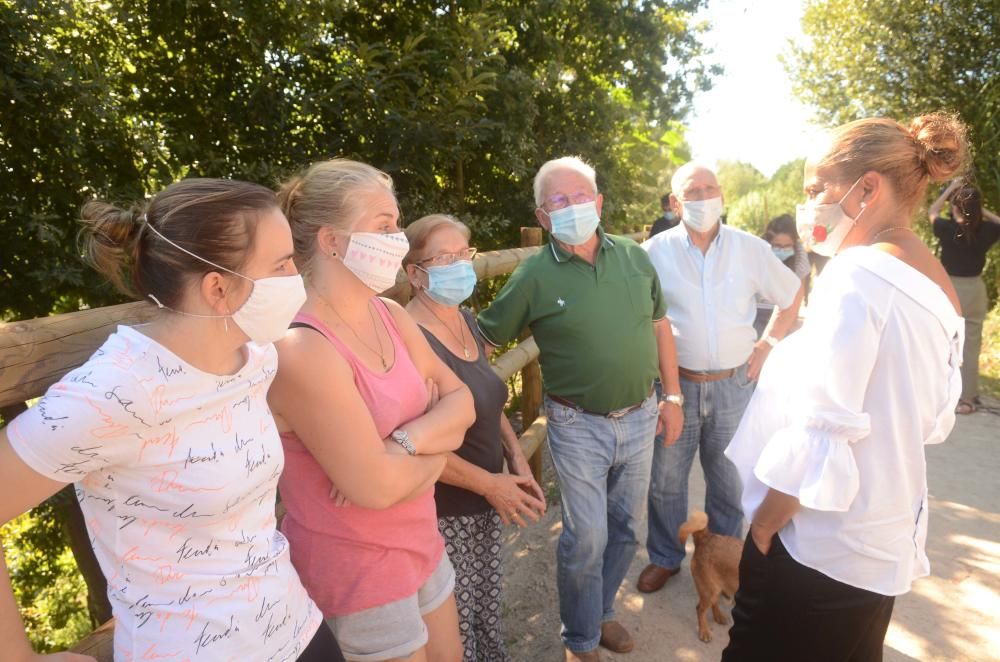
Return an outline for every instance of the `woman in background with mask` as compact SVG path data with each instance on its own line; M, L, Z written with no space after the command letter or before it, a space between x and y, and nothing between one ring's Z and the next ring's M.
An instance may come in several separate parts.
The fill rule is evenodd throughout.
M283 185L279 197L292 229L296 261L306 279L308 298L278 349L282 368L269 397L285 444L286 464L280 487L288 513L281 527L293 544L292 560L350 660L396 660L458 662L462 654L453 589L455 576L438 532L433 487L445 464L445 453L458 448L475 415L470 392L436 356L415 323L397 303L377 296L394 283L408 244L398 225L399 211L389 176L367 164L338 159L315 164Z
M762 372L755 394L726 454L737 465L744 487L742 504L751 526L743 551L733 625L723 660L879 660L895 597L908 592L914 580L930 573L925 550L928 509L924 445L943 442L953 426L960 387L962 325L957 296L942 266L909 226L929 182L949 179L964 167L968 152L964 126L950 115L934 114L916 118L908 127L888 119L859 120L835 129L826 150L805 165L806 204L798 206L798 229L818 254L834 256L817 284L803 328L776 348Z
M982 277L988 251L1000 240L1000 218L984 207L980 191L974 187L965 185L962 179L957 179L948 186L931 206L928 212L934 234L939 241L941 261L957 292L965 321L965 342L963 354L962 395L956 411L960 414L973 414L979 404L979 363L981 348L983 323L989 307L986 287ZM940 217L945 201L950 203L950 218Z
M461 447L449 456L435 492L439 528L456 572L456 596L465 662L502 662L508 659L501 626L501 524L536 522L545 511L545 496L533 476L504 410L508 395L505 383L494 374L487 359L488 351L471 311L459 307L473 292L477 278L471 261L476 250L469 247L470 230L462 223L447 215L430 215L409 224L405 232L411 248L402 262L415 294L406 308L421 329L434 351L471 391L476 407L476 422L467 431ZM511 473L502 473L505 458Z
M808 285L811 268L806 252L799 238L796 230L795 221L790 215L781 215L769 222L762 237L771 247L773 254L802 281L803 298L808 291ZM757 306L757 316L753 325L759 338L763 337L763 333L774 312L775 305L759 300Z
M291 564L287 540L275 528L276 489L283 462L282 447L265 397L278 365L274 345L306 296L292 259L292 237L272 191L251 183L211 179L187 179L126 210L96 201L83 207L83 250L99 271L124 294L156 304L160 312L148 325L120 326L85 364L67 374L37 403L0 432L0 520L5 523L73 481L106 584L114 616L115 660L196 659L342 660L338 647ZM0 634L4 643L4 661L34 660L20 624L4 565L0 562ZM64 653L61 660L92 660Z

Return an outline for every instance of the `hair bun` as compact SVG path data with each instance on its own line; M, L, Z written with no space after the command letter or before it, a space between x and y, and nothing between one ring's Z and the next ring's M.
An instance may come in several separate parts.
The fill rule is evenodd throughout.
M136 206L126 209L101 201L92 201L85 204L81 211L81 222L83 226L79 236L82 252L87 262L114 284L119 291L131 296L138 297L127 275L134 260L138 246L144 213L142 207Z
M930 178L935 181L949 180L966 168L968 162L969 154L966 125L955 115L946 113L932 113L917 117L910 123L909 132L919 151L919 157Z

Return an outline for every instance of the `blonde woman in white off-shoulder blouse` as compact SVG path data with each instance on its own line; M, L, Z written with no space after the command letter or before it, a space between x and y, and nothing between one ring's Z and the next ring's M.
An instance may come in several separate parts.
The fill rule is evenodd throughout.
M743 509L752 526L742 555L733 626L723 660L814 661L879 660L895 597L908 591L913 580L930 573L924 546L927 534L927 490L924 445L943 442L954 424L954 409L961 390L960 364L963 326L957 299L945 271L908 225L930 179L946 180L966 164L965 128L952 117L938 114L918 118L908 127L887 119L860 120L834 130L827 151L805 165L806 203L798 209L799 232L816 253L835 256L818 281L804 327L776 348L762 373L756 393L726 453L738 468L743 484Z

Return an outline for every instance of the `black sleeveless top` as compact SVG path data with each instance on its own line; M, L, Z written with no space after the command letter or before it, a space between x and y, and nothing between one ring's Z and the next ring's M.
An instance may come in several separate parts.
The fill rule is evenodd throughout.
M471 362L455 355L442 344L433 334L421 327L432 349L470 390L473 396L476 415L475 423L467 430L462 446L455 452L460 457L491 473L500 473L503 469L503 450L500 431L500 420L508 394L507 386L492 370L483 350L484 342L479 334L477 325L470 311L461 308L461 314L475 342L479 344L479 357ZM479 514L492 508L484 497L465 489L439 482L435 486L435 499L439 517Z

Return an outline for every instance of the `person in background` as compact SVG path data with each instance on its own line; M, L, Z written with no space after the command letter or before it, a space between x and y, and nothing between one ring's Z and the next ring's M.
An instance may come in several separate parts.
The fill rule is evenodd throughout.
M802 281L802 297L805 298L808 292L811 267L807 254L798 236L794 218L789 215L781 215L769 222L762 237L765 241L769 243L774 254L787 267ZM757 308L757 314L754 324L754 328L759 338L763 338L766 327L774 313L775 308L774 304L758 299Z
M677 226L681 222L670 206L670 194L666 193L660 199L662 214L654 221L649 232L648 239L659 233Z
M483 337L496 348L513 340L528 326L538 346L548 424L548 446L559 481L563 526L556 553L560 615L567 662L599 662L599 645L621 654L632 650L635 640L614 617L614 599L638 547L637 530L649 481L654 435L659 428L665 430L665 443L673 443L683 426L675 349L658 280L646 254L630 239L605 233L599 223L604 198L597 190L595 170L576 156L545 162L534 178L535 217L552 236L549 245L520 264L490 306L477 317ZM659 402L652 383L658 375L663 383L663 400Z
M739 536L742 526L739 479L735 467L722 453L734 433L753 390L754 383L769 354L795 323L800 302L801 281L775 257L769 245L759 238L721 223L722 192L714 171L693 161L680 167L672 177L672 203L683 224L642 243L657 272L670 322L676 336L684 426L677 443L655 444L648 500L648 548L650 562L638 577L637 588L642 593L656 592L679 571L686 552L676 533L688 516L688 480L695 456L699 456L706 482L705 507L713 533ZM758 298L777 303L778 309L761 339L753 328Z
M908 127L886 118L858 120L834 129L827 147L806 162L804 184L807 202L797 208L797 224L818 254L833 256L817 286L803 328L776 348L764 368L755 395L726 453L737 466L744 486L742 504L751 526L743 550L729 644L721 656L724 662L752 660L845 662L882 659L883 643L896 596L908 592L914 580L930 573L925 548L928 518L925 445L944 442L954 424L960 389L962 325L957 295L944 269L909 226L929 180L941 181L961 170L968 159L964 125L948 115L935 114L915 119Z
M956 179L941 194L930 207L928 214L940 247L940 259L958 295L965 322L965 341L963 353L962 396L957 407L957 414L971 414L981 403L979 397L979 361L981 349L983 324L989 306L986 288L982 276L988 251L1000 238L1000 217L983 207L981 192L972 186L965 185L961 179ZM950 207L950 218L941 217L941 213L946 201Z
M398 227L399 211L389 176L371 166L343 158L314 164L283 185L278 196L291 226L296 260L306 279L308 298L278 348L281 368L269 398L285 445L287 461L279 489L288 511L281 527L292 542L292 560L349 660L395 660L457 662L463 657L454 596L454 572L438 530L433 487L445 464L445 454L459 447L475 416L471 394L431 349L419 328L399 304L376 295L393 284L409 245Z
M338 646L291 564L288 542L275 526L276 489L283 464L281 443L265 397L279 365L273 342L281 337L306 294L293 262L291 233L272 191L256 184L215 179L186 179L125 210L99 201L83 207L83 248L91 263L124 294L156 304L158 313L148 325L120 326L84 364L50 387L42 399L0 431L0 522L7 522L73 481L100 568L106 578L114 618L114 659L120 661L170 659L306 660L313 662L343 660ZM7 662L35 660L20 624L4 563L0 560L0 630ZM91 660L88 656L56 654L64 662Z
M545 510L545 496L532 474L518 440L504 412L508 396L506 384L493 371L487 358L490 349L481 338L472 312L459 306L472 294L477 280L472 261L476 251L469 246L470 231L463 223L449 216L435 213L407 225L405 231L410 247L403 264L415 295L405 308L420 326L432 349L471 391L477 415L458 450L450 454L435 491L439 529L456 573L455 593L464 652L463 662L503 662L509 660L502 631L502 573L500 556L503 524L537 522ZM510 473L502 472L505 458Z

